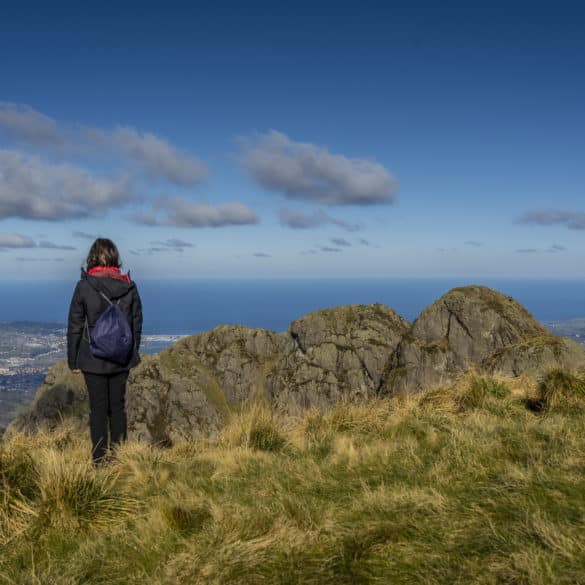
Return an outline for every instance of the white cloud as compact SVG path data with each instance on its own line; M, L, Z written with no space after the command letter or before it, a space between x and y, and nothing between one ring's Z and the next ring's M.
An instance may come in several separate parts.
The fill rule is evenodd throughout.
M143 165L151 176L163 178L174 184L185 187L193 187L202 181L207 172L205 165L199 158L175 147L165 140L151 133L142 133L131 127L119 127L111 131L105 131L94 129L86 129L85 135L97 145L118 150L129 158Z
M162 210L166 216L163 220L158 218L155 213L146 212L130 215L129 219L135 223L151 226L170 225L178 227L221 227L229 225L240 225L257 224L259 220L252 210L243 204L236 202L222 204L215 206L206 202L197 202L181 197L157 199L154 206Z
M159 205L168 213L168 223L180 227L218 227L228 225L242 225L258 223L258 219L250 208L240 203L235 202L222 204L215 206L205 202L194 202L185 198L175 197L160 202Z
M56 150L61 153L65 149L71 153L87 153L90 146L106 153L113 151L126 162L131 161L138 162L150 176L164 179L176 185L187 187L192 187L200 183L207 173L205 165L199 158L171 144L167 140L152 133L143 132L131 127L119 126L110 131L91 127L67 127L42 113L25 105L0 102L0 135L7 134L13 137L16 141L43 148L51 152Z
M130 202L133 198L128 182L125 178L113 179L95 177L85 170L70 163L53 164L42 160L36 156L24 154L10 150L0 150L0 219L12 217L39 220L58 220L99 215L109 208L117 207Z
M77 249L73 246L67 245L59 245L49 241L40 241L37 245L38 248L42 248L60 250L67 250L71 251Z
M549 209L551 210L539 210L527 212L517 220L520 223L534 224L544 226L563 225L572 230L585 230L585 212Z
M335 245L341 247L349 247L353 245L350 242L343 238L331 238L331 242Z
M64 141L64 137L56 122L42 113L38 112L27 106L3 102L0 102L0 134L4 133L8 133L17 140L22 140L38 146L54 146L61 145Z
M243 149L240 159L242 165L263 188L284 194L288 198L331 205L367 205L392 203L395 199L398 185L395 179L386 168L377 162L361 159L351 159L342 155L332 154L325 148L308 143L295 142L283 133L273 130L265 134L258 134L240 141Z
M75 247L68 245L59 245L49 241L41 241L36 243L31 237L16 233L0 233L0 249L14 249L35 248L39 248L57 250L75 250Z
M170 238L161 243L164 245L168 247L182 248L189 247L194 247L195 245L190 242L187 242L183 240L176 238Z
M27 236L22 235L17 233L0 233L0 248L32 248L36 247L34 240Z
M353 232L361 230L361 226L357 224L351 224L342 220L336 219L322 210L320 210L310 213L300 210L294 210L283 208L279 212L279 219L281 225L295 229L311 229L326 224L331 224L336 225L347 231Z
M155 241L151 242L152 245L157 246L162 246L166 250L173 250L183 252L185 248L192 248L196 246L189 242L176 238L172 238L162 241Z

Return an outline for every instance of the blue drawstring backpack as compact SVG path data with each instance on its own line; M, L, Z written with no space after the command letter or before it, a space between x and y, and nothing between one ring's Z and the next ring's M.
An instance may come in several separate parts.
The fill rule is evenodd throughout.
M89 339L90 351L94 357L108 360L124 366L128 361L133 347L133 338L131 329L127 319L123 312L119 306L119 298L115 303L108 298L103 292L98 291L101 296L108 302L109 306L98 318ZM87 317L85 324L88 329Z

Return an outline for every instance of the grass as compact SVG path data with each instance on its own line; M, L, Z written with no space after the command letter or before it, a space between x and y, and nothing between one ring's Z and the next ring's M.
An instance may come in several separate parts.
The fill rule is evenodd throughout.
M65 422L57 431L29 436L16 434L0 446L0 584L124 584L128 583L237 585L452 584L578 584L585 574L585 436L583 420L585 377L553 370L538 383L527 380L495 378L471 372L450 387L417 396L395 396L360 405L340 404L330 412L308 411L302 419L281 419L261 403L252 403L230 420L217 441L184 441L165 449L137 442L126 442L111 465L94 471L89 462L90 440ZM528 400L541 401L541 411L527 409Z
M569 372L557 369L547 373L540 382L538 388L538 396L537 401L541 407L537 409L547 412L555 411L573 414L583 414L585 411L585 379Z

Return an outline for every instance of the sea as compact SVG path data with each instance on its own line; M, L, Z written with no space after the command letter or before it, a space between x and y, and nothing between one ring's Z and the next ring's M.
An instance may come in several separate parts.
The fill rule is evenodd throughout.
M137 281L143 307L144 321L143 330L146 335L188 335L201 332L222 324L240 324L277 331L285 331L291 321L311 311L347 304L382 303L392 308L409 321L414 320L421 310L453 287L474 284L486 285L514 298L521 303L541 322L559 321L585 317L585 280L463 278L408 278L238 279L170 279ZM7 281L0 283L0 322L28 321L66 324L69 304L76 281L54 281Z

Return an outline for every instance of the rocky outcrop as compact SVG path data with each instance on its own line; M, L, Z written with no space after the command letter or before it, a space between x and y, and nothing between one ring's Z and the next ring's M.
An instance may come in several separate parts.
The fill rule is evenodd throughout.
M341 401L363 401L375 396L381 383L386 364L410 325L393 310L381 304L368 305L352 305L313 312L293 322L289 327L289 337L281 356L267 380L267 396L278 411L296 415L311 406L326 408Z
M551 334L513 299L480 285L453 289L424 310L411 326L390 308L380 304L343 306L312 312L292 322L287 331L281 333L241 326L220 326L208 332L185 338L154 356L142 356L142 363L130 372L127 397L129 437L168 445L181 438L212 437L244 403L256 397L264 397L281 413L297 415L310 406L326 409L341 401L362 402L375 396L406 391L424 391L448 383L469 367L515 376L526 373L537 375L554 366L570 370L585 366L585 347ZM66 418L87 429L87 397L82 375L72 373L62 361L51 368L29 409L14 420L5 432L31 431L40 427L52 428Z
M131 436L138 439L146 439L165 444L169 444L180 438L206 436L212 438L227 421L232 413L239 410L243 402L255 396L263 394L267 374L273 366L286 342L286 334L239 326L220 326L206 333L182 339L156 356L149 356L130 374L128 386L128 429Z
M522 342L499 349L481 363L481 368L489 373L497 373L514 377L524 374L538 376L551 369L558 368L566 370L575 370L585 367L585 355L584 346L572 340L548 334L534 337Z
M451 382L459 373L473 367L515 375L527 372L537 374L552 366L572 368L585 364L585 348L552 335L521 305L512 298L484 286L469 286L453 289L422 311L390 360L381 393L394 393L406 390L421 391Z
M260 395L272 401L279 410L291 414L312 405L324 408L340 400L362 400L375 394L387 361L410 325L392 310L382 305L351 305L313 312L292 323L287 332L280 333L241 326L220 326L208 332L185 338L154 356L142 356L142 362L129 375L127 397L128 431L131 438L169 444L181 438L194 437L212 437L247 400ZM55 426L63 418L73 418L77 424L87 425L88 408L81 410L78 405L86 405L87 399L82 376L71 373L63 361L52 368L27 414L14 420L7 432Z

